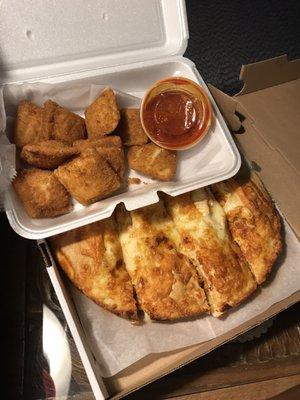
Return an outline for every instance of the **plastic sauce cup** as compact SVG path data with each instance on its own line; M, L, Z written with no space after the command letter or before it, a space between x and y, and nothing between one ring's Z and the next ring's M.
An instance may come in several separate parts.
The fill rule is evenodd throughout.
M184 150L190 148L202 140L210 128L212 119L212 107L209 99L206 93L198 84L191 80L183 77L171 77L156 82L146 93L142 101L140 112L141 122L144 130L150 139L152 141L161 147L173 150Z

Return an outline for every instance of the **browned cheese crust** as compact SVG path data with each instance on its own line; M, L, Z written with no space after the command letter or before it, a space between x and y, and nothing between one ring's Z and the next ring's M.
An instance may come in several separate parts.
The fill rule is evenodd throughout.
M67 162L59 167L54 173L59 180L73 196L77 200L84 205L87 205L95 202L102 198L108 196L117 190L121 185L119 177L106 161L95 149L91 148L84 151L77 157L72 160Z
M126 212L121 206L116 213L125 264L135 289L140 308L154 320L174 320L189 317L193 317L209 310L204 291L201 286L201 282L197 273L196 268L187 257L177 251L175 242L178 241L178 233L174 225L168 216L162 202L130 212Z
M115 95L112 89L106 88L94 102L86 109L85 114L85 121L88 134L89 138L95 139L110 133L115 130L119 122L120 118L120 113L117 104Z
M56 168L63 163L73 156L78 154L78 150L71 146L66 145L65 143L53 140L49 140L45 141L42 141L38 143L25 145L20 153L20 157L29 164L43 169L52 169Z
M42 140L50 139L50 135L46 132L41 129L43 110L42 108L29 101L25 100L21 101L18 107L17 115L15 125L14 138L14 142L18 147L22 147L28 144L37 143Z
M260 182L255 183L249 179L240 184L237 180L232 179L213 185L213 192L225 211L231 233L234 239L239 246L244 256L248 262L258 284L260 284L264 282L271 269L273 264L281 250L282 246L280 218L269 196Z
M13 180L13 186L20 199L21 200L28 215L33 218L42 218L59 216L59 215L67 213L72 210L73 206L72 205L70 196L66 190L56 178L52 172L43 170L36 169L24 170L26 169L18 171L17 177Z
M55 140L61 141L66 143L71 144L76 140L82 139L86 136L85 122L83 118L76 114L60 106L56 103L51 100L49 100L44 103L43 112L43 125L42 125L46 132L51 132L51 138Z
M181 251L193 260L198 269L199 274L204 278L204 285L213 316L220 316L227 308L236 306L250 295L256 289L256 283L249 268L238 248L233 241L227 229L225 214L220 206L206 187L205 189L201 189L175 197L165 196L164 199L167 209L177 228L181 236Z
M56 259L61 267L75 286L81 290L85 295L101 306L119 316L133 320L137 320L137 310L133 294L133 288L128 274L124 266L121 249L114 219L112 217L107 219L61 234L51 239L51 245Z
M168 181L172 180L176 172L177 158L176 152L169 150L164 149L158 146L153 143L149 143L141 146L133 146L129 148L128 155L128 159L129 167L132 169L149 176L152 178L163 181Z
M122 143L126 146L139 145L146 144L149 140L147 136L142 127L140 119L140 110L136 108L126 108L121 110L121 118L118 130L122 139Z

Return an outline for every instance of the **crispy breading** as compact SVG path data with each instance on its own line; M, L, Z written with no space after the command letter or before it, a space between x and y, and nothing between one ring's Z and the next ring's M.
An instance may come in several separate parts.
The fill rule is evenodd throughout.
M227 228L225 214L222 208L214 198L209 189L205 188L175 197L168 196L164 196L164 201L169 213L181 235L181 243L180 248L182 252L194 262L198 269L199 274L203 277L204 282L204 286L213 315L218 316L222 314L229 306L233 307L237 305L249 296L256 289L256 283L249 268L239 249L233 241Z
M50 100L48 100L44 105L45 110L48 107L49 112L50 126L52 126L51 139L57 140L65 142L71 144L76 140L82 139L86 136L86 132L85 123L84 119L78 115L56 104Z
M133 288L128 274L125 268L122 253L115 221L113 217L73 230L61 234L50 239L51 246L55 257L61 267L75 286L81 290L85 295L101 306L119 316L133 320L137 320L137 310L133 293Z
M20 154L20 157L29 164L43 169L52 169L56 168L70 158L78 153L77 149L62 142L53 140L49 140L45 141L42 141L36 144L29 144L24 146Z
M118 136L109 135L111 136L105 136L95 139L86 139L78 140L73 143L73 146L79 149L79 150L83 150L87 148L94 147L117 147L121 148L122 146L121 138Z
M242 182L232 179L213 185L212 190L225 211L231 233L234 239L239 246L244 256L248 262L258 284L263 283L271 269L273 264L281 250L282 246L280 218L269 196L260 181L255 184L253 178Z
M73 143L73 146L82 151L88 148L95 148L101 156L103 156L114 170L116 172L117 172L121 180L123 180L125 172L125 158L120 137L116 136L106 136L97 139L93 139L79 140Z
M140 110L136 108L126 108L121 110L121 118L118 130L122 139L123 144L127 146L138 145L146 144L149 140L148 137L142 127L140 119Z
M50 137L46 132L41 129L42 117L43 112L42 108L31 102L27 100L24 100L19 103L16 120L15 126L14 137L14 142L18 147L22 147L28 144L37 143L40 141L50 139Z
M61 183L63 184L76 200L85 205L93 203L111 194L120 187L120 179L116 173L102 156L94 149L92 148L87 149L78 156L72 160L67 162L56 169L54 173Z
M52 171L48 171L37 169L24 169L18 171L17 177L13 180L13 186L21 201L28 215L33 218L38 218L55 217L67 213L72 210L71 197L64 187L57 179Z
M118 175L122 181L124 179L125 169L125 158L123 148L111 147L110 148L96 147L97 152L104 158Z
M196 268L187 257L177 251L176 244L178 236L175 226L167 214L162 202L138 209L127 213L122 206L118 207L116 215L119 231L120 242L122 247L125 264L135 289L140 308L154 320L174 320L189 317L193 317L209 310L205 294L201 286L201 282L197 273Z
M42 124L41 128L44 133L48 136L46 137L52 138L52 134L54 129L54 115L56 110L58 106L58 104L51 100L47 100L44 104L43 106L42 113Z
M88 134L89 138L93 138L94 139L110 133L115 130L119 122L120 118L120 113L117 104L115 95L112 89L106 87L102 92L98 98L86 109L85 114L85 121Z
M127 155L128 159L129 167L152 178L157 179L163 181L167 181L172 180L176 172L177 156L176 152L162 148L153 143L147 143L149 144L138 146L134 146L130 147Z

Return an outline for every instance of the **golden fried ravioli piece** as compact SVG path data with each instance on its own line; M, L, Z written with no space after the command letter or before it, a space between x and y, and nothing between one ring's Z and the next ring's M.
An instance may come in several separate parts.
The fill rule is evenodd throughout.
M48 171L37 169L30 169L28 170L24 169L19 171L13 182L13 186L20 199L21 200L28 215L33 218L38 218L55 217L67 213L72 210L73 206L72 205L70 196L66 190L56 178L52 171Z
M146 144L149 140L147 136L142 127L140 119L140 110L135 108L126 108L121 110L121 118L118 130L120 131L120 135L122 139L123 144L127 146L137 145L141 145Z
M129 150L127 155L128 159L129 167L152 178L157 179L163 181L167 181L172 180L176 172L177 157L176 152L165 149L162 148L153 143L147 143L149 144L138 146L132 146Z
M98 98L86 109L85 114L85 121L88 134L88 137L94 139L110 133L115 130L119 122L120 118L120 113L117 104L115 95L112 89L106 87L102 92Z
M71 157L78 154L78 150L71 146L66 145L65 143L53 140L48 140L46 141L42 141L38 143L25 145L20 153L20 157L29 164L43 169L52 169L56 168L60 165L66 161Z
M14 142L18 147L22 147L28 144L37 143L42 140L46 140L50 138L48 134L41 129L42 119L42 108L27 100L24 100L19 103L17 114L15 126L14 137Z
M115 136L109 135L111 136L105 136L95 139L86 139L78 140L73 143L73 146L77 148L79 150L83 150L87 148L96 147L101 147L105 148L110 147L116 147L121 148L122 146L121 138L119 136Z
M125 158L120 137L116 136L106 136L97 139L93 139L79 140L74 142L73 146L77 148L78 150L83 151L88 148L95 148L98 152L110 165L119 176L122 181L125 173Z
M248 179L241 183L232 179L213 185L213 192L225 211L231 233L234 239L239 246L244 256L248 262L258 284L263 283L271 269L273 264L281 250L282 247L280 218L269 196L259 180L256 185L252 180Z
M214 198L209 190L205 188L197 190L191 193L187 193L176 197L164 196L164 200L169 213L181 235L181 244L180 248L183 253L193 261L204 281L204 286L213 316L220 316L229 306L233 307L237 305L249 296L256 289L256 283L248 266L246 261L233 241L227 228L225 214L222 208Z
M128 274L125 268L122 253L115 222L112 216L110 218L61 234L50 239L52 249L55 257L61 267L75 286L81 290L85 295L101 306L119 316L133 320L137 320L137 310L133 293L133 288Z
M47 100L44 104L42 110L42 124L41 128L43 132L47 135L48 138L52 138L52 134L54 127L54 115L56 110L58 106L58 104L51 100Z
M92 204L100 199L108 196L117 190L120 186L120 179L116 173L107 162L95 149L91 148L86 150L78 156L72 160L67 162L56 169L54 173L59 180L73 196L77 200L84 205Z
M83 118L76 114L60 106L56 103L51 100L49 100L44 103L43 112L43 127L46 132L51 132L51 139L62 141L71 144L76 140L82 139L86 136L85 122Z
M104 158L118 175L121 181L124 179L125 169L125 158L123 148L111 147L110 148L96 147L97 152Z
M174 320L189 317L193 317L209 310L205 294L195 267L189 259L177 250L176 243L178 236L175 226L168 216L162 202L129 212L127 212L121 207L117 208L116 216L119 229L119 235L126 267L135 289L139 306L152 320Z

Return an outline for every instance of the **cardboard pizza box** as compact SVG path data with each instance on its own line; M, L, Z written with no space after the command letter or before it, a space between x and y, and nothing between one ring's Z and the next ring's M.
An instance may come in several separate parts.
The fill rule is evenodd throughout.
M243 155L250 163L273 196L283 215L299 238L300 230L299 213L297 209L300 197L299 160L296 153L299 148L299 136L297 137L299 121L299 114L297 110L300 94L299 88L300 68L300 60L288 61L285 56L245 66L241 70L241 78L244 82L244 89L232 98L210 85L210 90L230 127ZM71 299L58 270L54 266L52 255L48 255L48 271L82 358L96 398L104 398L119 399L127 394L136 390L204 355L267 320L300 300L300 290L281 301L273 304L270 308L232 330L211 340L183 349L166 353L153 354L146 357L117 374L109 378L101 378L98 370L97 363L85 339L84 333ZM43 255L48 252L44 248Z

